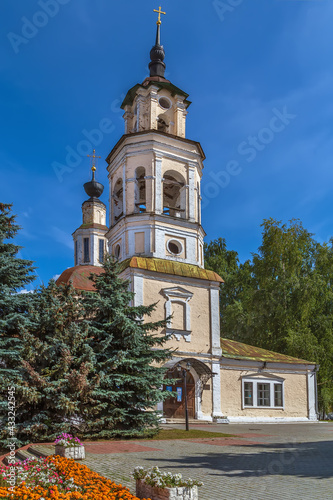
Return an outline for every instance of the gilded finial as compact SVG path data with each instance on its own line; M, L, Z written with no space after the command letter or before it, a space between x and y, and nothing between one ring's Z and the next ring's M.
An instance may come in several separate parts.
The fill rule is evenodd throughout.
M166 15L166 12L164 12L161 10L161 6L160 5L159 10L154 9L154 12L158 13L158 20L156 24L159 25L161 25L162 24L161 19L161 14Z
M92 155L88 155L86 156L91 158L91 165L92 165L91 169L93 173L94 174L96 170L96 159L101 158L101 156L97 156L96 153L95 148Z

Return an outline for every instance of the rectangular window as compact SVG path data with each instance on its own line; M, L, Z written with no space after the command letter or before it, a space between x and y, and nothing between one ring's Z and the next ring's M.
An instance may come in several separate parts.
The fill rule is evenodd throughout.
M244 404L247 406L253 406L253 383L251 382L245 382L244 385Z
M99 262L102 263L104 262L104 240L100 239L99 240Z
M79 265L78 264L78 242L76 239L75 244L75 266Z
M89 238L85 238L83 239L84 247L84 263L86 263L90 262L89 251Z
M258 384L257 395L257 402L258 406L270 406L270 384L267 383L261 384L262 383Z
M145 249L145 233L143 232L139 232L135 233L135 253L139 254L143 254Z
M247 379L244 378L242 382L243 400L243 408L247 407L260 408L268 407L273 408L284 408L284 392L283 382L280 382L281 379L275 380L272 377L272 380L259 378L257 380L251 377Z
M274 384L274 406L277 407L282 407L283 405L283 397L282 384Z

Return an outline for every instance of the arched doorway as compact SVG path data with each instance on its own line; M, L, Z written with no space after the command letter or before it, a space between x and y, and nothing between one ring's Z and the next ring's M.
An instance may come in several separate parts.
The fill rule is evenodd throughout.
M171 397L165 400L163 406L163 413L166 418L185 418L185 386L184 377L180 376L176 368L168 371L165 378L165 385L164 389L177 393L177 397ZM188 414L189 418L195 418L195 382L191 373L187 372L186 375L187 397ZM177 379L177 382L173 384L168 384L168 379Z

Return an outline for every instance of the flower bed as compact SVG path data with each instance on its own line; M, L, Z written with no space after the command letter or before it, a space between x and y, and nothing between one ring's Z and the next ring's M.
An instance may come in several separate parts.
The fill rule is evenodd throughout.
M46 500L50 499L59 500L139 500L136 496L132 495L127 488L117 484L92 471L86 466L78 463L73 460L57 456L52 456L45 459L35 459L26 461L22 463L16 463L14 466L17 486L12 489L0 487L0 498L7 498L11 500ZM12 466L0 468L0 475L8 476Z

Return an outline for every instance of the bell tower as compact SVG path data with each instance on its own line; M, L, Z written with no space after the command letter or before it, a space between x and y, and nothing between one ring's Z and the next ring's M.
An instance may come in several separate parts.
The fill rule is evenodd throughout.
M220 358L221 354L219 300L219 287L222 280L215 272L204 269L203 242L205 234L201 224L201 203L200 188L205 156L200 143L186 137L186 122L189 105L188 94L165 78L165 52L161 40L161 15L165 14L159 7L158 14L156 41L150 52L149 77L129 90L122 104L125 132L107 157L109 188L109 229L106 235L110 254L119 259L122 278L127 279L133 293L133 304L137 306L156 303L156 308L151 317L152 321L164 318L168 320L163 332L168 338L167 346L177 351L168 366L172 372L177 363L185 363L190 360L192 381L194 385L192 405L194 418L210 420L221 416L220 391ZM176 416L180 402L176 402L172 407L158 406L165 417Z
M108 166L110 213L108 238L109 252L122 261L137 255L176 261L204 267L203 240L205 234L201 226L201 205L200 187L203 167L204 153L199 143L186 138L186 119L189 105L188 94L174 85L165 78L165 52L161 42L161 14L166 14L159 8L158 15L156 41L150 53L150 76L129 90L122 104L124 111L125 133L110 153L107 159Z
M91 181L84 184L84 190L90 198L82 203L82 225L73 233L74 247L74 265L77 266L83 265L98 266L103 266L104 255L106 251L106 234L108 229L106 225L106 205L98 199L103 194L104 186L95 180L96 162L97 157L94 150L92 155L87 155L91 157L92 165L92 177Z

